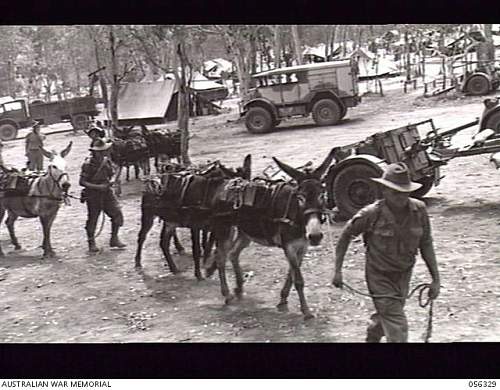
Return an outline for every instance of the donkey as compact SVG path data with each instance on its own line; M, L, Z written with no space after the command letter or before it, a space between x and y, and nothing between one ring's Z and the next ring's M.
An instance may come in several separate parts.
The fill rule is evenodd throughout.
M70 151L73 143L71 141L68 146L59 153L42 149L42 153L50 160L46 173L42 176L35 179L31 185L28 195L20 196L4 197L0 198L0 225L7 211L8 215L6 223L12 243L17 251L21 248L14 231L14 224L18 217L31 218L39 218L43 228L43 241L42 245L44 258L54 257L55 253L51 245L50 236L51 228L61 204L68 192L70 185L68 174L65 172L66 168L66 163L64 159ZM0 246L0 258L5 256Z
M306 320L314 317L307 304L304 292L304 280L300 269L303 257L309 244L313 246L319 245L323 237L321 225L326 204L326 194L321 179L334 157L331 151L321 165L314 170L303 172L291 167L275 158L274 160L282 170L295 180L295 182L269 182L261 199L268 199L258 205L260 207L244 205L233 211L232 217L214 215L210 225L215 236L217 251L216 259L222 294L225 298L225 303L229 304L235 297L228 290L225 269L226 259L229 258L232 263L236 278L236 287L234 291L237 297L241 299L243 292L243 278L239 262L239 254L253 241L262 245L279 247L283 249L289 264L288 274L282 290L278 310L287 311L287 299L293 282L299 297L301 310ZM222 210L228 206L222 193L214 201L217 209ZM238 235L235 241L231 236L231 226L238 227Z
M141 208L142 212L141 221L141 228L138 235L135 268L142 268L141 262L142 248L148 233L152 227L155 217L159 217L163 222L161 234L160 245L170 270L173 274L179 272L170 254L170 241L175 232L176 227L183 227L190 228L191 234L195 277L199 280L203 280L200 267L201 250L200 245L200 231L203 235L204 261L209 256L213 240L209 234L208 224L211 213L205 201L211 198L214 193L218 192L225 179L238 177L249 179L251 174L251 156L247 155L244 160L243 167L238 168L234 171L217 162L210 168L199 174L189 175L183 179L167 174L162 176L162 182L161 195L156 195L151 191L143 192Z

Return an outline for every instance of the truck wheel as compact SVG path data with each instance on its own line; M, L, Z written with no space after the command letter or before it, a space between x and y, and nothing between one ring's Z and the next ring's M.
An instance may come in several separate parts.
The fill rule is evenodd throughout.
M0 137L2 141L12 140L16 138L18 132L17 128L14 125L7 123L0 125Z
M333 183L333 192L335 203L341 215L346 218L352 217L357 211L381 197L381 193L376 182L369 179L381 176L376 169L368 165L360 163L346 167L338 174Z
M500 110L498 110L492 114L487 120L484 126L484 128L488 128L494 130L496 134L500 134Z
M338 103L331 99L321 99L314 104L312 110L312 115L315 122L317 124L320 126L331 125L335 124L340 121L342 111Z
M417 190L412 192L410 195L411 197L420 199L426 195L431 189L433 187L434 181L434 175L430 175L432 176L426 176L418 180L416 180L416 182L422 184L422 187Z
M467 92L472 95L483 95L488 93L490 88L489 82L484 76L480 75L472 75L467 82Z
M79 130L83 130L87 127L88 121L89 120L87 115L83 114L77 114L71 117L71 123L75 131Z
M251 107L245 115L245 123L248 130L251 133L259 134L269 132L274 126L274 122L272 116L270 112L264 108L260 107Z

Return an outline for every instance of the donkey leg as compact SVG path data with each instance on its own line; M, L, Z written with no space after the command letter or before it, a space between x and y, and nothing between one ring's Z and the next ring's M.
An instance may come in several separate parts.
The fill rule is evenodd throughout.
M5 209L1 203L0 204L0 227L5 215L6 210ZM5 256L5 255L0 244L0 258L6 257Z
M287 277L283 287L280 294L280 301L277 306L278 310L281 312L287 312L288 310L288 301L287 301L292 284L292 271L291 266L288 271Z
M43 227L44 237L44 241L43 247L44 251L43 256L45 258L51 258L55 256L55 253L51 245L51 241L50 237L51 231L51 227L56 216L57 212L53 214L54 215L39 217Z
M19 250L22 248L21 247L15 234L14 224L18 217L18 215L13 212L9 210L8 212L8 216L6 220L6 223L11 241L15 248L15 250Z
M203 265L204 263L206 277L211 277L217 268L217 262L214 260L210 265L208 264L215 241L215 235L205 228L203 231Z
M200 229L196 228L190 228L191 233L192 249L192 253L194 261L194 273L196 278L200 281L204 279L201 273L200 264L201 251L200 244Z
M139 163L135 163L134 165L135 179L139 179L140 174L141 162L137 162Z
M141 263L141 259L143 246L148 234L152 227L154 222L154 214L143 209L141 217L141 227L138 236L137 242L137 246L135 258L135 267L140 268L142 267Z
M217 250L217 255L216 257L222 296L223 295L225 298L225 304L229 304L235 298L230 292L227 283L225 268L225 265L228 252L231 247L230 232L230 228L226 227L218 227L215 231L216 236Z
M177 234L177 230L175 229L173 232L173 239L175 248L179 255L184 255L185 253L185 249L181 243L179 239Z
M174 231L175 227L169 226L167 222L164 221L161 233L160 246L162 250L166 260L168 266L170 270L173 274L179 273L178 269L170 254L170 243L172 236L172 231Z
M292 276L295 288L298 294L302 312L304 316L304 320L308 320L314 318L314 316L311 312L307 304L304 292L304 280L301 271L300 267L307 243L303 239L287 244L285 248L285 254L289 262L292 272Z
M244 281L241 269L239 262L239 257L242 250L246 248L250 243L250 239L246 235L241 232L239 232L238 236L231 249L228 256L232 264L235 275L236 283L236 288L233 290L238 299L241 299L243 292L243 287Z

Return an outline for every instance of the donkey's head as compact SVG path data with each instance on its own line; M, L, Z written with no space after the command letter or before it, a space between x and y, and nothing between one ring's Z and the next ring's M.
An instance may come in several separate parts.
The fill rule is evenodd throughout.
M204 175L211 178L217 177L228 178L234 178L238 177L249 180L251 177L251 156L249 153L244 159L242 167L238 167L234 170L225 166L219 162L217 162L211 166L209 170L206 170Z
M319 245L323 237L321 229L321 223L326 204L325 199L326 191L321 179L324 174L330 165L335 154L331 151L322 164L312 171L304 172L298 170L284 163L273 157L274 160L280 168L297 182L296 194L299 210L299 217L302 217L305 225L305 235L310 244L314 246Z
M48 151L42 147L42 152L49 161L47 172L48 176L53 180L56 186L61 192L65 193L69 190L70 184L68 175L66 172L66 163L65 158L70 151L72 147L72 140L66 148L61 151L60 153L54 150Z

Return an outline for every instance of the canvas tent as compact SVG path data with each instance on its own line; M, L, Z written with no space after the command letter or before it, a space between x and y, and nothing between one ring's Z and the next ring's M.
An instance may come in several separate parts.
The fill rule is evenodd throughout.
M196 94L210 101L219 101L224 99L228 96L228 91L227 87L214 81L210 80L201 74L202 73L197 72L193 76L190 87L196 92Z
M174 93L177 92L177 88L176 81L167 79L162 81L156 82L131 83L123 84L120 89L118 96L118 118L121 120L138 119L155 118L163 118L166 114Z
M231 73L233 71L233 67L231 62L222 58L216 58L216 59L205 61L203 67L203 72L208 78L215 79L221 78L221 75L223 71L227 73Z
M350 54L350 58L356 59L358 66L358 80L365 80L375 78L400 74L396 64L392 61L386 58L380 57L366 51L360 48L359 48Z
M175 79L165 79L160 81L127 83L121 84L118 96L118 116L119 124L125 126L133 124L159 124L177 119L177 98L178 86ZM221 84L213 83L216 85L195 85L199 90L191 88L195 98L192 100L191 115L201 115L214 112L213 106L208 97L202 94L213 93L214 89L210 89L203 90L202 88L217 86L225 91L227 96L227 92ZM105 121L109 120L105 111L96 118Z

